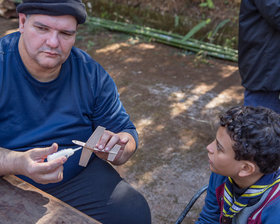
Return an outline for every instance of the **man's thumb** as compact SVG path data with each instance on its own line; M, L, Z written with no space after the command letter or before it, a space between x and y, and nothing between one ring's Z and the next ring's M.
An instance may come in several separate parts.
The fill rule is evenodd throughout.
M44 148L46 149L46 155L47 155L57 152L58 147L57 143L54 143L49 147Z

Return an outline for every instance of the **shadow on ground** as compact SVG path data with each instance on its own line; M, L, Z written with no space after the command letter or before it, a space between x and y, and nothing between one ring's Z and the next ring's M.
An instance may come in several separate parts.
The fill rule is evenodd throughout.
M199 188L208 183L209 174L208 159L206 151L207 144L211 142L215 135L217 115L222 111L234 105L242 103L243 89L240 84L237 64L225 61L212 59L206 60L199 59L193 55L186 55L182 50L151 42L146 42L140 39L122 34L99 30L98 32L90 32L82 27L82 32L78 33L77 45L93 56L111 75L117 84L122 101L138 130L140 139L138 151L127 164L117 169L126 180L145 195L151 208L153 223L174 223L187 203ZM183 222L192 224L196 218L203 204L203 199L199 199ZM0 19L1 35L17 26L15 21L7 26L9 20ZM6 27L1 25L6 23Z

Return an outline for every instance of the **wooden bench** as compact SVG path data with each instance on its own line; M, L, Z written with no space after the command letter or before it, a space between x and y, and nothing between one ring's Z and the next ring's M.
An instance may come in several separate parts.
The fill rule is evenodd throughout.
M0 177L0 223L10 224L36 224L72 224L96 224L101 223L88 216L74 208L56 198L44 192L30 184L12 175Z

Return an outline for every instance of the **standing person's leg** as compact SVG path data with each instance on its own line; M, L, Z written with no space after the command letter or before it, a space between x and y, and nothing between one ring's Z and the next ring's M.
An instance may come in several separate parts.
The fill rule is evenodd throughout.
M86 169L77 176L71 180L54 189L48 190L47 192L95 219L105 224L107 223L112 224L151 224L151 216L148 204L143 196L122 179L112 166L106 162L96 157L92 162L89 163Z
M271 92L255 91L251 91L245 90L244 95L244 105L247 106L261 106L269 108L273 110L278 113L280 113L280 105L279 92Z

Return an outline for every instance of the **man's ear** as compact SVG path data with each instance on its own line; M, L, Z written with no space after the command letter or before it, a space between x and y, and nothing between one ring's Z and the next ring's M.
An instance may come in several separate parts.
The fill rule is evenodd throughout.
M252 174L256 171L256 164L252 162L248 161L244 161L238 174L240 178L241 177L245 177L248 176Z
M17 14L19 15L19 29L20 33L23 33L24 28L24 24L25 24L27 18L25 14L21 13Z

